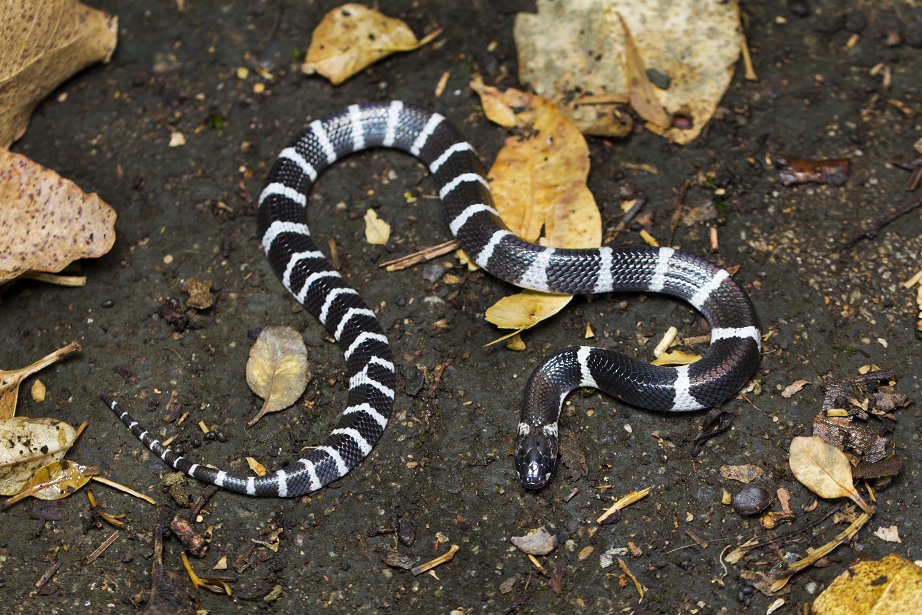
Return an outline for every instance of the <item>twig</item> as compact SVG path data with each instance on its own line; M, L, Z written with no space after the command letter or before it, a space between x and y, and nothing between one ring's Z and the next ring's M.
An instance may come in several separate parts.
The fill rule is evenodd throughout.
M460 245L457 240L452 240L441 244L430 247L410 255L382 263L377 266L384 267L390 272L401 270L423 261L427 261L452 251L460 247Z
M843 504L839 503L826 512L821 518L808 524L802 528L788 532L777 537L750 544L742 545L738 549L747 551L781 541L785 541L805 532L815 527L827 519L831 515L837 512Z
M281 1L278 13L269 34L264 42L262 46L264 48L268 47L274 39L278 31L284 13L285 7L285 3Z
M105 478L97 476L93 476L92 479L96 481L109 486L133 496L144 500L151 504L156 504L155 500L148 496L135 491L125 486Z
M88 565L94 562L98 557L104 553L119 536L119 532L117 529L113 534L108 537L96 550L84 559L84 564Z
M670 221L670 232L668 246L672 248L674 233L680 221L685 198L688 191L692 184L691 180L685 179L682 185L679 198Z
M42 587L51 580L51 579L62 565L63 561L58 559L42 576L35 584L36 589L40 589Z
M869 228L854 236L850 239L842 244L843 249L849 249L854 246L857 242L864 238L870 239L876 237L882 228L905 214L921 206L922 206L922 198L903 207L896 211L880 219Z
M452 560L455 553L461 548L456 545L451 545L449 551L441 556L430 561L413 568L411 571L414 576L418 576L418 575L444 563L446 563Z
M609 243L615 240L617 237L633 219L647 201L646 195L641 195L636 198L634 204L622 217L615 229L610 235L606 234L604 243Z

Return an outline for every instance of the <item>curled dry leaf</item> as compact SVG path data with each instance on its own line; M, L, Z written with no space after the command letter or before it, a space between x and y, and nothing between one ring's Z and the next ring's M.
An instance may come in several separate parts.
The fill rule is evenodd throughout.
M654 89L656 99L669 115L681 112L691 118L691 125L661 127L649 122L648 128L680 144L685 144L697 137L710 119L731 80L740 54L739 31L739 11L735 2L652 0L537 0L538 14L522 12L516 18L514 33L519 62L519 81L533 88L536 93L557 103L583 133L607 136L625 136L632 128L618 111L616 103L624 100L629 91L624 34L619 25L613 28L607 10L623 16L645 66L670 78L664 89Z
M799 391L806 385L810 383L806 380L798 380L793 383L787 386L782 392L782 397L789 398Z
M849 497L864 510L868 512L868 507L854 488L851 467L845 454L819 437L796 437L791 441L789 463L795 478L818 496L825 498Z
M625 70L631 105L639 116L651 123L661 132L668 129L672 120L657 99L654 87L647 74L645 65L628 27L620 13L616 15L622 31L625 55ZM606 2L606 13L610 27L614 30L614 20L612 16L616 14Z
M115 239L114 224L116 217L115 211L94 193L88 195L72 182L21 155L0 149L0 262L0 282L7 281L29 271L57 272L73 261L82 258L98 257L109 251Z
M349 4L340 6L327 13L314 31L302 70L306 74L319 73L337 85L377 61L397 52L414 50L428 43L441 33L440 29L419 40L402 20L390 18L379 12L359 4Z
M756 466L749 464L734 466L725 465L720 467L719 472L722 477L726 479L736 480L747 484L761 477L765 473L762 469Z
M588 145L576 127L548 100L510 88L503 91L473 81L470 86L480 95L485 109L490 109L491 116L502 119L511 113L525 137L517 136L507 138L489 173L496 209L510 230L528 241L561 248L593 248L601 245L601 217L593 197L586 184L589 167ZM526 290L501 300L486 311L486 319L502 328L526 329L558 312L572 300L570 296ZM547 237L540 237L543 228Z
M89 65L99 61L108 62L115 48L117 39L117 18L72 0L47 0L43 2L5 3L0 12L0 87L0 148L6 149L25 132L31 114L38 103L69 77Z
M81 346L76 342L59 349L27 367L16 370L0 370L0 420L12 418L15 414L20 384L24 378L40 370L72 352L81 350Z
M36 418L16 417L0 420L0 495L13 495L20 492L29 482L36 470L53 462L61 460L75 441L80 432L68 424L49 418Z
M860 561L837 577L815 601L812 610L815 615L870 615L874 614L907 615L918 613L919 604L922 600L922 568L896 554L891 554L878 561Z
M99 475L99 470L94 466L84 466L62 459L38 469L28 482L28 487L16 495L4 501L4 507L8 506L26 497L31 496L41 500L55 500L67 497L82 487L94 476Z
M673 351L666 353L665 352L656 358L651 364L661 366L666 366L687 365L695 362L701 359L701 355L691 353L687 353L677 350L673 350Z
M310 377L307 364L307 352L301 335L290 327L267 326L251 348L246 368L247 382L253 392L265 400L262 408L248 423L248 427L252 426L265 414L282 410L292 405L303 392Z
M895 524L889 527L880 527L872 534L883 540L890 542L901 543L902 541L899 536L898 528Z
M374 209L368 209L364 217L366 225L365 232L366 240L369 244L382 245L386 244L389 238L391 228L389 224L378 217Z

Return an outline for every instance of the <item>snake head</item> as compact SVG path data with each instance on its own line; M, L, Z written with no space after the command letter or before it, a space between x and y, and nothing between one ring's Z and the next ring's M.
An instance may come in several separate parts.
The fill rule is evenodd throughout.
M522 422L519 427L516 443L515 463L519 479L523 487L527 489L540 489L546 486L556 463L558 452L557 423L540 427L532 426Z

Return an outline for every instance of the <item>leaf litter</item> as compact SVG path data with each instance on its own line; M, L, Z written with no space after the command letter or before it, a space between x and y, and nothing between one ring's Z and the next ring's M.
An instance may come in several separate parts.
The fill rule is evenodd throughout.
M527 241L560 248L594 248L601 246L601 217L594 199L586 184L589 168L589 151L585 140L576 127L559 112L553 103L542 98L510 88L503 91L474 81L470 85L479 95L489 119L503 123L514 117L520 135L507 137L489 173L496 209L510 230ZM557 313L571 301L572 296L524 290L518 294L502 299L486 311L486 319L501 328L524 330Z
M0 420L11 418L15 416L19 392L19 387L23 379L57 361L74 351L81 351L81 345L75 342L59 349L28 366L17 370L0 370Z
M311 376L307 364L307 352L301 335L291 327L267 326L262 331L251 349L246 368L247 382L253 392L264 399L264 404L258 413L246 425L250 428L266 414L281 411L292 405L304 391Z
M45 466L61 461L86 426L86 422L77 430L70 425L52 418L37 418L15 417L0 420L0 495L14 495L20 493L29 483L36 471Z
M418 40L410 28L401 20L390 18L379 12L359 4L349 3L336 8L327 13L315 29L301 70L306 74L318 73L330 80L333 85L338 85L368 66L386 57L398 52L415 50L429 43L441 33L441 28Z

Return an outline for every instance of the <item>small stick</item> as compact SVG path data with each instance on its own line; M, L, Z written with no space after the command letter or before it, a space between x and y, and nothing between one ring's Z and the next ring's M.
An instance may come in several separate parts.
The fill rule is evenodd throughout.
M441 244L425 249L410 255L379 264L379 267L385 267L387 271L391 272L401 270L423 261L427 261L452 251L460 247L460 245L457 240L452 240Z
M92 476L93 480L109 486L133 496L144 500L155 505L156 501L148 496L140 493L120 484L105 478L97 476Z
M35 586L38 590L51 580L51 579L62 565L63 561L58 559L42 576L35 584Z
M691 180L685 179L680 190L680 195L671 219L670 222L670 232L668 246L672 248L674 233L680 221L685 198L688 191L692 184Z
M638 602L642 602L644 595L643 587L633 573L629 569L625 562L621 558L617 558L619 565L622 570L633 582L639 594L640 598Z
M451 545L449 551L441 556L411 569L412 574L416 576L444 563L446 563L452 560L455 553L461 548L456 545Z
M857 234L847 241L842 244L843 249L849 249L862 239L867 238L871 239L877 235L883 227L905 214L921 206L922 206L922 198L903 207L896 211L880 219L869 228Z
M635 199L635 202L628 212L624 214L615 229L610 236L606 235L604 243L609 243L615 240L617 237L632 220L647 201L646 195L641 195Z
M643 498L649 494L651 490L651 486L639 491L634 491L625 496L620 499L610 508L597 519L597 523L601 524L608 517L616 511Z
M88 565L94 562L98 557L104 553L119 536L119 532L117 529L113 534L108 537L96 550L84 559L84 564Z

